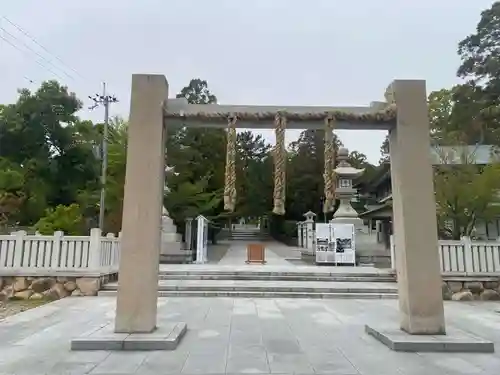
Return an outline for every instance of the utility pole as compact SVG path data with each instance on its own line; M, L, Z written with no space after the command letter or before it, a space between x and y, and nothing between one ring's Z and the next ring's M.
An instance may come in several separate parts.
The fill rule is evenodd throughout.
M101 162L101 190L100 194L99 217L99 228L103 230L104 223L106 188L107 173L108 159L108 146L109 108L110 104L118 102L118 100L113 96L107 95L106 90L106 84L103 82L103 91L102 95L95 95L94 97L88 96L95 103L89 108L92 110L102 105L104 106L104 122L103 135L101 143L101 150L100 154Z

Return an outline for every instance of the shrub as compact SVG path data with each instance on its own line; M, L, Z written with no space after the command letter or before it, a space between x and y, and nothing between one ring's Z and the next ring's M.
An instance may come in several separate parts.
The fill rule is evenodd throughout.
M46 215L43 217L35 224L34 229L45 235L50 235L57 231L61 231L68 235L81 235L84 227L84 221L79 204L72 204L68 206L58 205L55 209L51 208L46 210Z

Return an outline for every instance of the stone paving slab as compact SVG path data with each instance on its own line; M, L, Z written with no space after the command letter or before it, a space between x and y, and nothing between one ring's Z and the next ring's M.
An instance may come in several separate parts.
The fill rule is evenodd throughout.
M500 364L500 353L414 353L394 352L364 332L365 324L377 326L398 322L398 301L382 300L242 299L238 298L159 298L158 303L158 327L183 320L190 328L175 351L152 351L130 352L108 351L70 351L70 339L112 323L117 299L108 297L82 297L64 299L9 317L0 323L0 374L32 375L93 374L235 374L271 374L432 375L457 375L464 374L497 375ZM498 345L500 341L500 324L499 303L477 302L465 303L447 302L445 308L448 329L456 328Z

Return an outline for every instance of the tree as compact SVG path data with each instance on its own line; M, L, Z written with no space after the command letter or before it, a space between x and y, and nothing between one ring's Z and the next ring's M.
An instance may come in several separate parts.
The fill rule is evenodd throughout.
M261 135L255 135L250 131L247 131L237 134L236 148L237 152L236 161L236 181L238 192L237 197L236 215L244 217L261 216L267 213L272 204L273 185L272 170L272 161L270 157L271 146L263 139Z
M350 152L347 160L350 165L355 168L360 169L364 169L363 173L358 180L369 181L376 172L376 167L370 163L369 163L366 155L360 152L356 151Z
M186 98L189 104L210 104L218 102L216 96L212 94L208 88L207 80L202 80L199 78L190 80L188 86L184 87L176 97L179 98Z
M489 127L481 113L482 109L484 105L481 90L473 83L468 83L454 86L450 89L442 89L431 93L428 100L429 108L429 116L432 142L439 145L474 144L500 144L500 135L497 129Z
M431 142L436 145L456 145L460 143L469 144L474 144L483 139L481 131L478 132L478 128L470 125L474 123L474 109L472 93L467 91L467 85L458 85L450 89L443 89L431 92L428 97L428 102L429 122ZM387 134L380 148L381 155L380 164L390 161L389 139L389 135Z
M390 161L389 142L389 135L387 134L380 148L381 157L379 161L379 164L382 164Z
M105 223L105 229L109 232L118 233L121 229L123 207L124 189L126 169L127 144L128 140L128 122L119 117L115 117L109 122L108 137L108 163L106 185L106 200ZM97 204L99 198L99 194L94 194L94 200Z
M175 166L178 172L184 174L193 184L196 180L210 175L207 188L213 191L218 189L222 186L224 179L225 152L226 146L226 134L224 129L215 129L184 127L179 129L174 129L167 142L168 163ZM190 104L207 104L216 103L217 99L209 90L206 81L197 78L191 80L188 86L184 87L178 95L177 93L177 98L183 97L187 99Z
M167 176L167 183L171 191L165 196L165 204L174 220L178 225L191 215L202 213L207 216L218 217L223 211L221 200L222 189L224 182L224 173L226 146L226 134L224 129L216 129L180 127L178 128L169 128L166 145L167 151L167 164L175 167L176 175ZM186 98L190 104L205 104L216 103L217 99L209 90L206 81L199 79L192 79L188 85L176 96ZM181 205L185 205L184 210Z
M25 201L26 197L22 190L24 183L24 176L21 168L18 167L14 164L5 159L0 159L0 225L14 224L17 220L17 215L22 204Z
M20 90L18 99L16 103L4 106L0 110L0 156L22 168L24 177L23 193L27 198L20 209L19 222L25 225L31 225L38 220L48 206L68 205L76 201L80 190L86 189L91 184L98 184L99 168L94 155L92 143L85 138L81 130L92 125L78 119L76 112L81 109L81 102L65 87L55 81L43 82L39 89L33 93L26 89Z
M472 118L473 122L468 125L480 130L484 141L485 133L494 133L492 137L496 143L500 145L500 136L498 129L500 125L500 2L496 1L489 9L482 12L475 31L459 43L458 52L462 62L456 74L468 82L457 91L463 101L470 104L474 109Z
M171 215L179 223L183 223L188 218L194 218L199 215L203 215L207 217L211 217L213 212L219 205L222 199L222 191L208 192L207 191L208 178L204 178L194 183L187 181L183 181L178 184L175 189L169 189L171 190L166 196L164 201L167 209Z
M453 239L459 239L463 236L471 236L476 223L480 220L488 222L500 214L500 204L498 193L500 186L500 165L498 161L484 166L474 165L474 155L465 153L461 156L462 164L445 164L435 167L435 193L437 209L438 229L442 236Z
M310 210L314 212L322 212L322 201L324 194L324 182L323 178L324 168L324 130L305 130L300 135L297 141L291 143L287 171L286 217L291 219L302 220L304 213ZM342 144L339 139L334 135L334 140L336 151Z
M50 235L57 231L61 231L68 235L81 235L84 227L84 221L80 207L76 204L72 204L68 206L60 205L56 207L47 209L46 215L39 220L35 225L34 228L42 234L46 235Z

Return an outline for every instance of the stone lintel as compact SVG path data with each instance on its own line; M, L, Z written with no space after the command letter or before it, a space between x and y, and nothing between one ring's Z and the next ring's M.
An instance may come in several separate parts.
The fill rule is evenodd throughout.
M106 350L111 351L138 351L161 350L175 350L188 329L186 323L171 323L159 327L150 333L134 333L130 334L124 333L115 333L111 324L98 328L92 332L83 335L71 341L71 350L76 351Z
M374 106L282 106L250 105L188 104L186 100L182 98L168 99L166 107L169 112L176 113L182 112L187 115L197 113L215 114L216 113L234 113L238 112L253 113L285 111L296 113L316 113L321 114L327 112L341 111L360 115L365 114L375 113L381 110L381 108ZM373 123L369 122L359 123L353 123L345 121L335 121L335 129L344 129L361 130L365 129L374 130L389 130L396 126L396 121L384 123ZM221 117L221 121L200 121L195 119L169 118L168 121L169 126L181 124L191 127L214 128L227 127L227 119ZM297 121L287 120L286 129L324 129L324 119L314 121ZM236 123L236 128L269 129L274 129L274 122L261 120L257 121L247 121L239 119Z
M395 327L385 326L380 327L371 325L365 325L365 332L370 335L394 351L405 352L433 352L494 353L494 343L477 337L463 331L456 329L448 329L448 333L444 335L413 335Z

